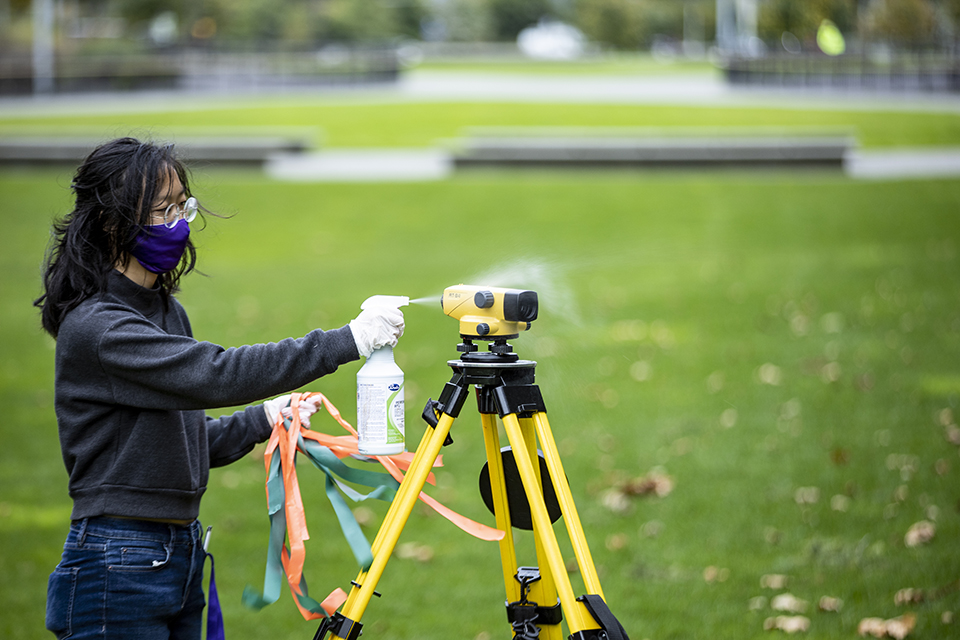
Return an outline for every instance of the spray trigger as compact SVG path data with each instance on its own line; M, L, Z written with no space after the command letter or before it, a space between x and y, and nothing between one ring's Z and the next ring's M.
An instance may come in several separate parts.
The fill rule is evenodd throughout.
M384 307L397 308L409 305L409 297L405 296L375 295L365 300L360 306L361 310L376 307Z

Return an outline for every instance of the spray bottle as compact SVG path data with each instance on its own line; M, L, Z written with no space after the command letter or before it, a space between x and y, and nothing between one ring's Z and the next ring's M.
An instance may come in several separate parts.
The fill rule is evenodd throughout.
M373 351L357 374L358 447L361 455L394 455L405 451L404 430L404 373L394 361L393 347L387 345ZM380 307L398 308L409 304L409 297L378 295L369 298L362 303L361 309Z

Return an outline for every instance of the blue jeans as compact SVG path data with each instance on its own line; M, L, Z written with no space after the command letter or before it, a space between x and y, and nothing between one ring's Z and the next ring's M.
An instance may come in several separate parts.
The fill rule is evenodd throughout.
M188 639L200 640L202 612L205 605L202 584L204 554L201 541L201 526L197 521L185 526L138 520L97 517L74 522L67 537L61 561L49 578L45 626L59 638L134 638L146 640Z

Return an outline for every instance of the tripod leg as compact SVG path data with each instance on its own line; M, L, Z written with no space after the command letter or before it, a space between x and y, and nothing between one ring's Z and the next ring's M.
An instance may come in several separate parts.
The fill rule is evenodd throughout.
M348 624L341 624L339 628L350 628L358 623L373 594L379 580L430 472L454 421L453 417L447 414L442 414L436 427L428 428L418 449L414 461L408 470L393 500L372 547L374 557L373 562L367 571L361 571L342 610L342 617L347 619ZM333 638L343 638L334 632Z
M497 528L507 533L499 543L507 601L512 602L520 599L520 588L514 577L517 572L516 552L503 468L496 414L480 413L488 467L490 475L491 494L494 501L494 510Z
M586 629L591 629L599 627L585 606L577 601L565 570L565 566L541 490L537 481L536 471L529 457L524 455L514 455L530 508L532 519L542 545L547 566L555 581L564 616L572 636ZM527 446L516 414L506 414L502 419L509 441L515 452L527 451Z
M533 522L533 531L540 575L540 579L531 585L530 594L530 599L544 607L554 607L558 600L556 584L553 572L547 560L547 553L543 542L544 534L540 529L538 523ZM537 448L537 441L533 423L528 419L520 419L520 425L522 434L527 448L525 452L536 475L536 491L542 495L543 491L539 456ZM559 621L554 624L537 621L541 631L540 637L549 640L562 640L562 631Z
M603 596L599 579L574 502L573 498L547 418L545 413L538 412L533 415L537 433L558 498L563 516L586 588L588 593Z

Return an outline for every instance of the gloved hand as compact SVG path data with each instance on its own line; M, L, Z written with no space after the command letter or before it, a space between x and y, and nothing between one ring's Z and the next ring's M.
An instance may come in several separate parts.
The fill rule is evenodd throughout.
M292 417L292 411L289 405L291 400L291 394L287 394L264 402L263 405L268 420L272 425L276 423L281 415L288 418ZM319 395L300 401L298 409L300 417L301 423L308 428L310 427L310 418L318 409L322 402Z
M382 307L365 308L349 325L355 340L359 353L365 357L369 357L375 349L387 345L396 346L399 338L403 335L404 325L403 313L398 308Z

